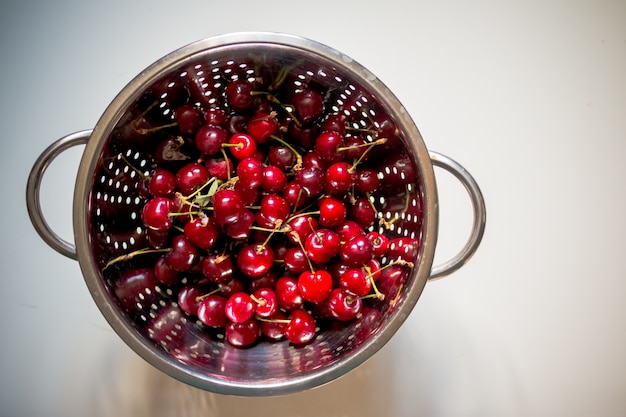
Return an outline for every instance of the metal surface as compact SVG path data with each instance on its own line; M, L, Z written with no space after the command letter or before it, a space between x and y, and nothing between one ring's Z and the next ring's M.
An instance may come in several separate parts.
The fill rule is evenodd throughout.
M434 165L440 167L453 174L464 186L470 198L473 210L473 218L472 229L468 238L465 244L462 248L455 256L439 265L433 266L429 279L431 281L442 278L454 272L460 268L473 256L480 244L484 233L486 222L486 209L484 199L481 191L476 181L464 167L454 160L446 156L436 152L430 151L431 159Z
M27 208L32 223L36 230L44 241L55 250L63 255L75 260L77 259L77 255L75 245L61 238L50 226L46 220L42 211L40 199L40 193L41 183L44 175L51 162L59 155L66 150L72 147L86 144L91 133L90 129L68 135L51 144L48 148L44 150L40 156L35 162L31 170L28 180L26 191Z
M74 224L75 246L61 240L49 229L39 212L37 185L46 167L33 169L33 186L29 181L28 202L36 214L32 216L36 228L49 245L66 256L77 257L89 291L105 318L121 338L146 361L173 377L197 387L218 393L255 396L267 396L301 391L333 380L361 364L386 344L409 315L429 278L436 278L457 270L472 254L480 242L485 220L484 204L479 190L469 175L455 163L429 153L416 126L397 99L380 80L350 58L328 47L303 38L273 33L241 33L210 38L184 47L159 60L130 82L110 104L92 131L81 160L74 196ZM142 230L135 220L141 203L137 190L139 179L128 166L149 166L150 154L143 145L115 140L114 132L132 112L133 106L146 90L165 77L182 74L197 65L205 70L222 71L225 57L245 55L251 52L291 64L298 62L306 63L302 76L319 76L326 82L342 79L345 94L351 94L350 89L356 89L370 102L389 115L395 123L415 169L416 184L403 196L382 196L391 206L394 198L413 202L407 208L421 214L401 218L391 210L385 214L399 221L387 232L394 236L418 235L421 243L415 265L406 279L401 297L373 308L353 323L342 328L323 330L311 344L304 347L295 347L286 342L262 343L248 349L235 348L225 343L223 334L207 331L181 313L167 288L148 289L144 302L137 302L137 311L130 312L121 310L113 289L122 269L102 270L103 262L115 255L130 251L142 244ZM457 256L442 266L432 269L438 225L437 194L432 166L432 162L453 172L470 191L475 211L474 231L467 244ZM167 342L155 343L150 338L155 324L161 328L171 329ZM68 146L85 141L87 136L85 131L81 140L64 141L42 159L49 161Z

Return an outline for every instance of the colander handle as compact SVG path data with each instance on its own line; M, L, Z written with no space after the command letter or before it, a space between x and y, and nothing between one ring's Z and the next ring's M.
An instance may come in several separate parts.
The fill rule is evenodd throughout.
M430 281L446 276L462 267L475 253L483 237L486 221L486 211L484 199L481 191L478 185L474 179L465 168L455 161L444 155L430 151L430 157L433 165L444 169L451 173L462 183L469 195L471 200L474 215L472 229L469 238L464 246L457 255L445 262L432 268L429 280Z
M40 189L43 176L52 161L63 152L72 147L86 144L92 132L91 130L84 130L62 137L45 149L35 162L28 178L26 193L27 207L30 219L34 227L42 239L52 248L66 257L76 260L77 256L75 245L66 241L53 231L45 219L41 210L40 197Z

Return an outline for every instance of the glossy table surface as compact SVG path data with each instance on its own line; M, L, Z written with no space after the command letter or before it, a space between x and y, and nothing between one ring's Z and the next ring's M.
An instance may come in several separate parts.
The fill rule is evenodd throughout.
M569 2L559 0L514 2L415 1L359 2L223 2L189 1L182 4L160 1L54 2L12 0L0 6L0 124L3 128L0 169L4 193L0 219L2 233L0 331L3 337L0 382L0 416L200 415L205 416L440 416L626 416L626 282L623 271L626 228L626 32L626 3L616 0ZM366 363L338 380L306 392L271 398L238 398L202 392L179 383L151 368L117 337L94 304L76 262L55 253L38 237L28 218L24 196L27 177L33 162L50 143L68 133L93 127L110 101L136 74L163 55L194 40L223 33L249 30L286 32L314 39L344 52L371 70L397 95L416 122L428 147L460 162L478 181L487 203L487 227L481 246L469 263L449 277L428 284L412 313L390 342ZM64 152L51 166L42 184L42 206L50 223L60 235L72 241L72 192L82 149ZM440 229L436 262L446 261L463 245L471 224L471 206L463 188L451 175L436 170L440 199Z

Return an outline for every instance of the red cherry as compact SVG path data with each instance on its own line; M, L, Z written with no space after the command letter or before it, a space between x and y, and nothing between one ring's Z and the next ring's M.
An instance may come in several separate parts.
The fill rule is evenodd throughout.
M365 229L371 227L375 222L377 217L377 213L368 199L363 197L358 197L352 204L349 208L349 217L356 221Z
M259 112L252 117L248 122L246 128L248 133L257 143L264 144L268 142L271 136L276 134L280 126L274 115L269 113Z
M389 246L389 239L384 234L377 232L373 231L366 234L367 237L372 244L374 253L374 257L379 258L385 256L388 250Z
M338 254L341 244L341 240L338 234L328 229L319 229L308 236L304 243L305 250L308 257L313 261L319 263L323 263L328 261L334 256Z
M278 193L284 190L288 182L288 179L285 173L278 166L270 165L263 168L262 173L262 181L261 185L264 191L272 193Z
M169 216L172 209L172 203L168 198L162 197L155 197L147 202L142 209L142 221L144 225L150 229L157 231L167 231L173 224L172 218Z
M224 327L228 322L225 311L226 301L228 300L224 297L216 294L211 294L202 298L198 305L197 314L199 320L207 326L218 328Z
M262 197L259 210L256 215L256 222L262 227L273 228L283 223L289 215L291 210L288 202L280 196L276 194L267 194Z
M274 315L277 310L278 306L276 294L272 289L268 288L260 288L253 292L252 297L255 303L255 312L257 316L264 318L269 318Z
M315 337L316 323L312 315L306 311L301 309L293 310L289 317L289 322L284 329L284 335L291 343L300 345L308 343Z
M241 194L233 190L227 189L223 189L216 192L213 197L213 217L218 225L233 224L240 219L245 208Z
M284 329L286 325L287 316L281 310L277 310L274 315L273 315L266 320L259 321L260 328L262 335L271 340L280 340L284 338Z
M337 288L333 290L326 304L331 315L336 319L344 322L352 320L356 318L362 308L362 300L359 298L348 294Z
M252 137L246 134L242 133L235 133L228 141L228 147L230 151L234 158L241 160L248 157L252 157L255 153L257 149L256 147L256 143Z
M293 273L299 274L308 270L309 266L307 256L304 251L300 248L295 246L289 248L286 252L283 261L284 268Z
M197 132L195 136L195 144L198 150L203 154L210 156L218 154L222 148L222 145L227 141L229 136L227 131L218 125L208 124L201 127Z
M324 197L319 202L319 223L321 227L332 228L338 226L345 222L347 211L345 205L338 199L331 197Z
M310 215L299 215L291 218L287 223L290 228L291 228L291 232L287 236L290 242L295 245L299 245L299 242L304 242L308 237L311 233L315 232L318 228L318 222L316 218Z
M373 193L379 189L380 185L380 181L378 177L378 173L372 169L362 169L357 172L354 181L355 189L359 192L363 194L369 194Z
M359 267L364 265L372 259L373 255L373 246L370 240L365 236L358 236L343 244L340 249L340 256L342 261L349 266Z
M197 315L199 306L201 301L200 297L203 295L201 290L199 287L192 285L186 285L179 290L177 300L178 304L182 311L189 315L193 316Z
M179 279L178 272L169 265L166 259L165 255L159 257L155 263L154 270L154 274L156 279L163 284L170 286L178 283Z
M352 165L346 162L336 162L328 167L325 176L325 188L326 192L331 194L340 195L349 190L355 182L355 176L352 170Z
M340 289L349 294L359 297L363 297L370 293L372 286L371 280L366 272L361 268L350 268L343 273L340 278L339 283Z
M167 169L157 166L150 177L148 185L149 192L156 197L165 197L169 198L173 196L177 188L176 178L174 174Z
M225 305L225 313L227 318L233 322L238 323L245 322L253 316L255 312L256 304L247 292L236 292L229 297Z
M254 278L262 276L269 272L274 262L274 255L272 250L267 245L257 244L252 244L242 247L239 251L237 257L237 265L240 271L246 276Z
M333 280L331 275L325 270L319 270L315 271L306 271L301 274L298 279L298 288L303 298L308 301L316 303L326 300L330 295L333 288Z
M204 124L204 118L202 112L198 107L190 104L185 104L178 107L174 112L174 117L180 131L183 135L191 136L195 134L198 129Z
M278 279L276 283L275 291L277 296L277 300L279 307L287 311L295 310L301 308L304 303L302 296L298 287L298 283L296 279L292 277L285 276Z
M225 224L223 227L226 234L233 239L239 241L243 241L248 239L251 231L251 227L255 221L255 215L252 211L248 209L244 209L241 213L240 218L233 223Z
M227 255L223 255L211 254L203 258L200 263L200 267L203 274L211 283L225 283L232 279L234 275L234 268L231 257Z
M183 194L187 195L192 193L205 184L209 180L210 176L208 171L205 166L196 162L192 162L182 167L176 174L176 180L178 188Z
M219 231L215 225L209 221L208 217L197 217L186 223L184 227L184 235L193 243L198 247L202 249L210 249L216 242L219 235Z
M225 330L225 336L227 341L232 345L238 347L244 347L249 346L256 342L260 333L259 324L255 318L251 318L248 320L241 323L231 322L226 325Z
M344 156L339 150L344 144L342 135L336 132L330 131L324 131L315 139L315 149L320 158L325 162L330 164L342 161Z
M339 235L341 239L341 242L347 242L351 240L356 237L363 236L365 235L365 232L361 226L356 222L352 220L346 220L346 221L334 229Z
M167 262L174 270L182 272L190 270L196 263L198 258L198 252L196 246L183 235L176 235L172 240L172 250L165 255L165 259Z
M254 97L252 94L254 87L252 83L244 79L238 79L228 83L226 87L226 98L228 105L237 111L244 111L252 107L254 103Z
M324 102L321 94L315 90L309 89L303 89L303 90L296 92L293 99L293 103L297 116L302 123L307 124L320 117L324 109Z
M285 171L293 167L296 161L296 158L292 150L286 146L280 145L278 146L272 146L268 153L268 158L269 164L275 166L284 171Z
M236 171L239 179L243 186L249 189L255 189L261 186L263 181L264 171L262 163L253 157L245 157L237 165Z

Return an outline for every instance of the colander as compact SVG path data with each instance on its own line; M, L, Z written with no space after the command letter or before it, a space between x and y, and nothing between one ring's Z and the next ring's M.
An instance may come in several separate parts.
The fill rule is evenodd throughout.
M329 47L308 39L285 34L254 32L222 35L192 43L169 54L145 69L116 96L92 130L79 131L59 139L46 149L34 164L27 185L27 205L33 225L44 241L56 251L78 261L87 286L95 302L115 332L141 357L170 376L196 387L217 393L250 396L268 396L302 391L334 380L360 365L389 341L411 312L427 282L447 275L461 267L475 252L482 238L485 225L485 205L480 189L470 174L454 160L427 149L414 122L398 100L379 79L351 58ZM315 85L325 92L325 105L334 111L343 113L354 131L362 132L368 142L377 139L369 128L384 129L395 140L375 150L366 164L377 171L382 186L371 198L377 204L379 220L371 229L382 232L391 238L406 237L420 242L412 266L403 269L391 286L393 290L385 299L372 302L355 320L346 324L320 324L314 341L301 347L287 341L259 342L248 348L235 347L226 342L223 332L210 329L183 313L176 302L176 287L156 284L138 288L125 274L154 264L154 256L139 256L125 260L120 257L149 247L149 237L141 222L141 209L146 200L141 177L148 174L160 151L155 137L164 138L173 122L173 107L185 101L207 107L219 101L225 83L238 77L269 77L297 85ZM468 191L473 206L473 226L466 244L455 257L438 266L433 266L438 226L438 198L433 166L438 166L452 173ZM65 241L50 228L42 213L40 203L40 184L47 167L60 153L75 145L85 145L75 185L73 208L74 243ZM148 135L142 127L146 121L165 127ZM122 280L132 287L132 293L120 291L119 284ZM164 151L175 159L177 149ZM113 259L123 259L109 267Z

